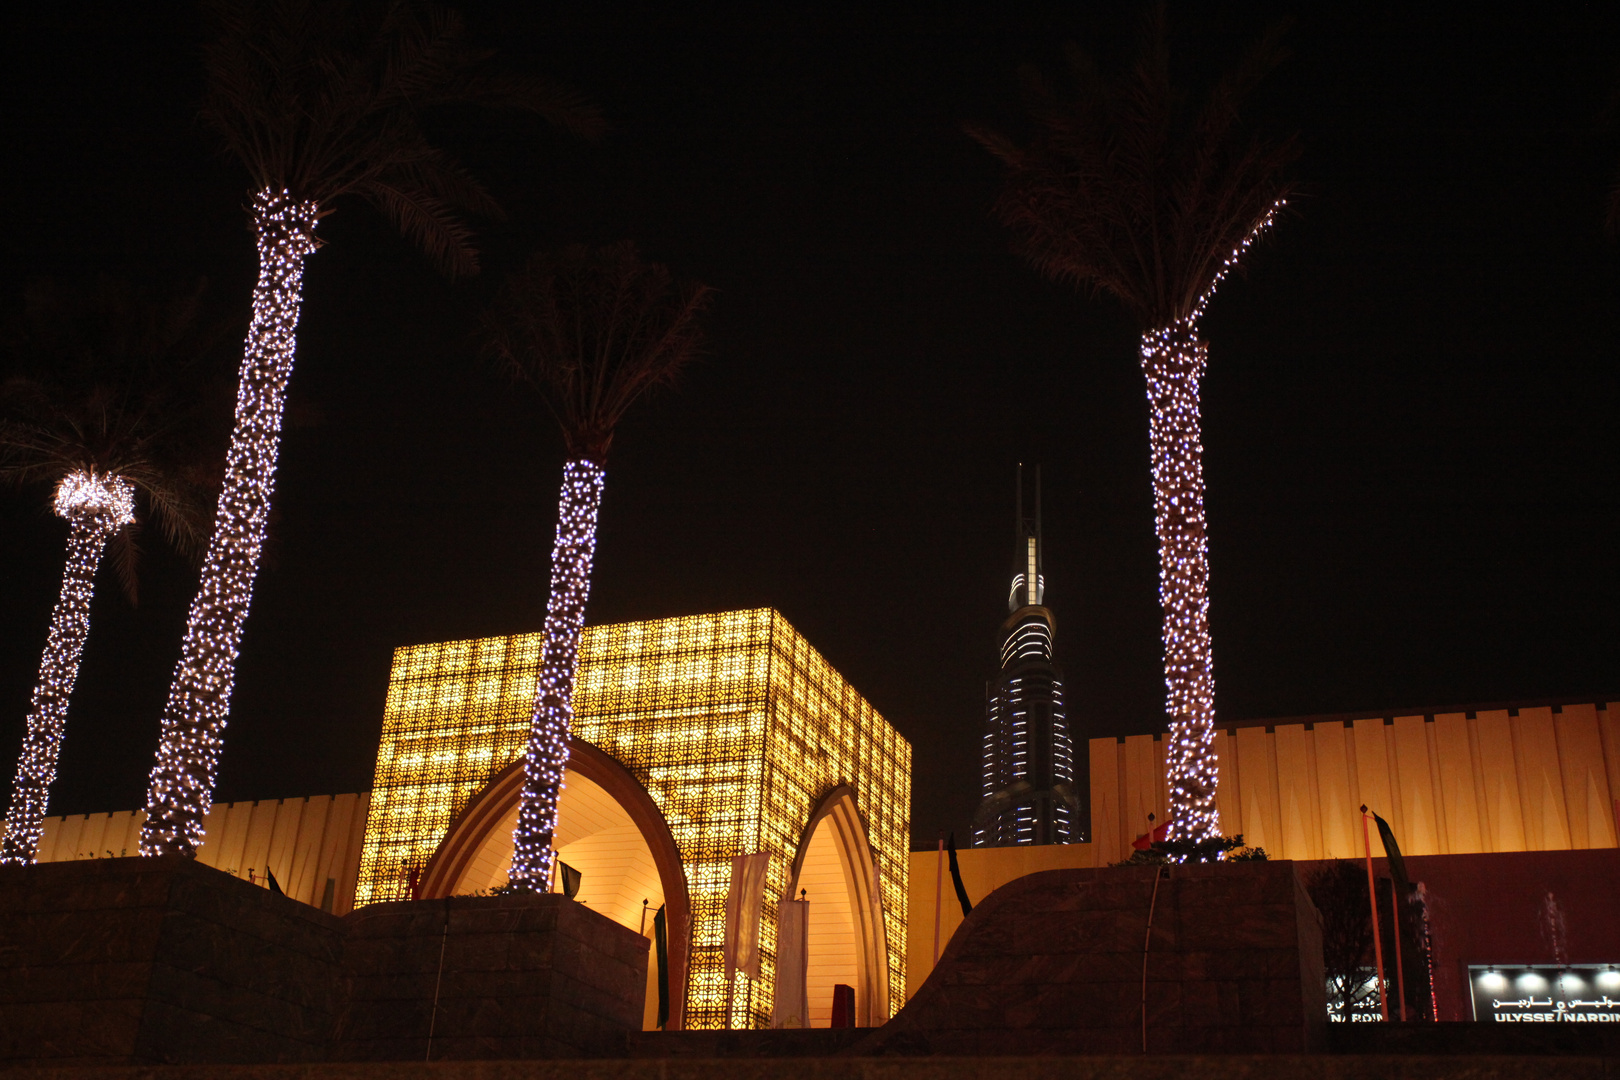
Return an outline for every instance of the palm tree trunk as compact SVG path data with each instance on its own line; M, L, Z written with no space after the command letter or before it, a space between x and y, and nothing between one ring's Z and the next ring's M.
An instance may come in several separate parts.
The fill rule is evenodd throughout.
M234 428L210 543L163 717L160 743L150 777L141 854L195 854L203 839L204 820L211 803L223 731L229 708L238 649L265 536L287 385L294 360L304 261L315 248L313 237L317 206L265 188L252 202L260 269L240 373Z
M1170 741L1167 755L1171 838L1200 840L1220 833L1214 797L1218 781L1218 762L1214 744L1214 686L1208 620L1208 569L1199 399L1200 381L1206 366L1206 350L1192 318L1143 335L1141 357L1150 407L1150 447L1160 559L1160 589Z
M85 514L73 517L61 590L55 608L33 695L0 848L0 864L25 864L34 862L42 833L49 789L55 777L65 719L87 634L96 572L108 541L121 523L103 514Z
M605 477L602 467L588 460L578 459L565 464L560 500L542 657L525 766L525 783L514 839L514 851L510 876L511 884L532 893L549 890L559 798L568 757L579 642L588 598L596 538L596 526Z

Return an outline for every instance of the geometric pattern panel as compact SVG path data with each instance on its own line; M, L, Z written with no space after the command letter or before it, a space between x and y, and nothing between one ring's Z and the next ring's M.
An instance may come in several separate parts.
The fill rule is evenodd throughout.
M693 912L686 1006L686 1026L712 1028L768 1026L775 987L775 903L786 889L800 840L818 800L841 784L851 787L868 830L881 898L891 1012L904 1002L911 747L780 614L768 608L585 628L574 692L574 734L624 764L657 804L681 853ZM391 672L355 904L406 897L460 809L500 770L524 752L538 677L542 636L538 633L399 648ZM770 854L759 978L726 985L723 960L724 906L732 856L760 852Z

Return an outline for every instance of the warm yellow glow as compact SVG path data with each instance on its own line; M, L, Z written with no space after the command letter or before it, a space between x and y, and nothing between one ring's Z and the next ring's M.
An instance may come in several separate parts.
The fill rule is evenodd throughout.
M582 637L574 697L574 733L625 764L657 803L681 852L691 897L693 936L686 1009L688 1027L724 1027L727 1022L723 956L724 902L733 855L762 851L770 853L759 978L737 994L733 1021L742 1026L767 1026L775 987L775 902L787 888L797 847L818 799L842 783L853 787L870 836L881 886L892 1009L904 1002L911 747L783 617L769 608L735 612L587 628ZM521 756L526 745L540 660L541 634L405 647L394 656L355 905L404 897L462 807L496 772Z

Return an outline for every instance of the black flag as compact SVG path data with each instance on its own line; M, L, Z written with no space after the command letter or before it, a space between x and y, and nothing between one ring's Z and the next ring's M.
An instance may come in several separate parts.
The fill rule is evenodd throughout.
M1389 824L1374 812L1374 818L1379 831L1392 877L1399 895L1404 897L1412 892L1412 887L1404 865L1404 860Z
M961 906L964 918L970 914L973 907L962 879L959 867L957 853L954 842L954 830L950 835L947 846L950 872L957 897Z
M669 1016L669 988L667 934L667 925L664 905L661 905L654 916L655 945L657 970L658 1010L656 1027L661 1031L667 1023Z
M580 889L582 881L582 873L578 870L559 860L559 868L563 894L569 899L575 899Z
M281 888L272 871L267 866L266 873L269 890L278 895L284 895L283 889Z

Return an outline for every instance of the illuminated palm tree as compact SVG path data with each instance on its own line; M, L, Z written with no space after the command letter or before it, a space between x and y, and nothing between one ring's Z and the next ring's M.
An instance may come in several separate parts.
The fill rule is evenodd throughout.
M1008 177L996 209L1036 269L1056 280L1112 295L1134 316L1142 330L1140 357L1148 391L1170 741L1168 771L1173 837L1200 841L1217 833L1214 692L1208 624L1208 568L1198 393L1207 355L1197 325L1216 288L1255 238L1272 224L1291 189L1281 174L1296 153L1292 139L1271 143L1245 133L1238 122L1241 102L1282 56L1280 28L1258 41L1200 102L1189 102L1170 80L1163 5L1146 19L1141 52L1129 68L1107 76L1077 47L1067 51L1073 92L1059 94L1032 73L1025 78L1039 134L1026 144L978 127L969 132L1007 165Z
M550 886L558 800L567 761L578 647L589 590L606 459L617 424L635 400L654 387L669 384L694 356L700 342L698 320L712 293L705 285L677 283L665 267L642 260L631 242L601 248L571 247L556 255L539 254L507 282L484 318L489 351L513 377L536 388L562 428L566 450L540 671L525 765L525 786L514 838L511 883L518 888L541 893Z
M0 480L18 485L47 484L54 492L53 509L69 523L66 564L32 698L0 846L0 863L34 862L88 625L97 567L109 550L131 603L136 599L136 513L139 503L175 547L188 555L200 550L205 534L207 490L198 481L189 411L170 394L175 369L206 341L194 328L200 291L165 301L143 301L126 286L105 280L81 296L41 287L29 291L21 334L7 343L25 372L0 385Z
M462 214L497 211L485 190L426 136L419 115L435 105L465 103L526 110L582 134L595 134L599 116L577 96L535 79L486 73L487 53L466 43L459 15L440 8L394 0L348 3L319 0L243 0L218 6L221 33L206 52L209 87L203 115L252 175L251 212L260 268L240 370L234 432L199 591L192 604L150 777L141 853L194 853L203 836L233 686L236 657L265 535L288 380L293 366L304 262L316 249L315 226L339 199L354 195L373 205L452 277L475 272L478 264Z

